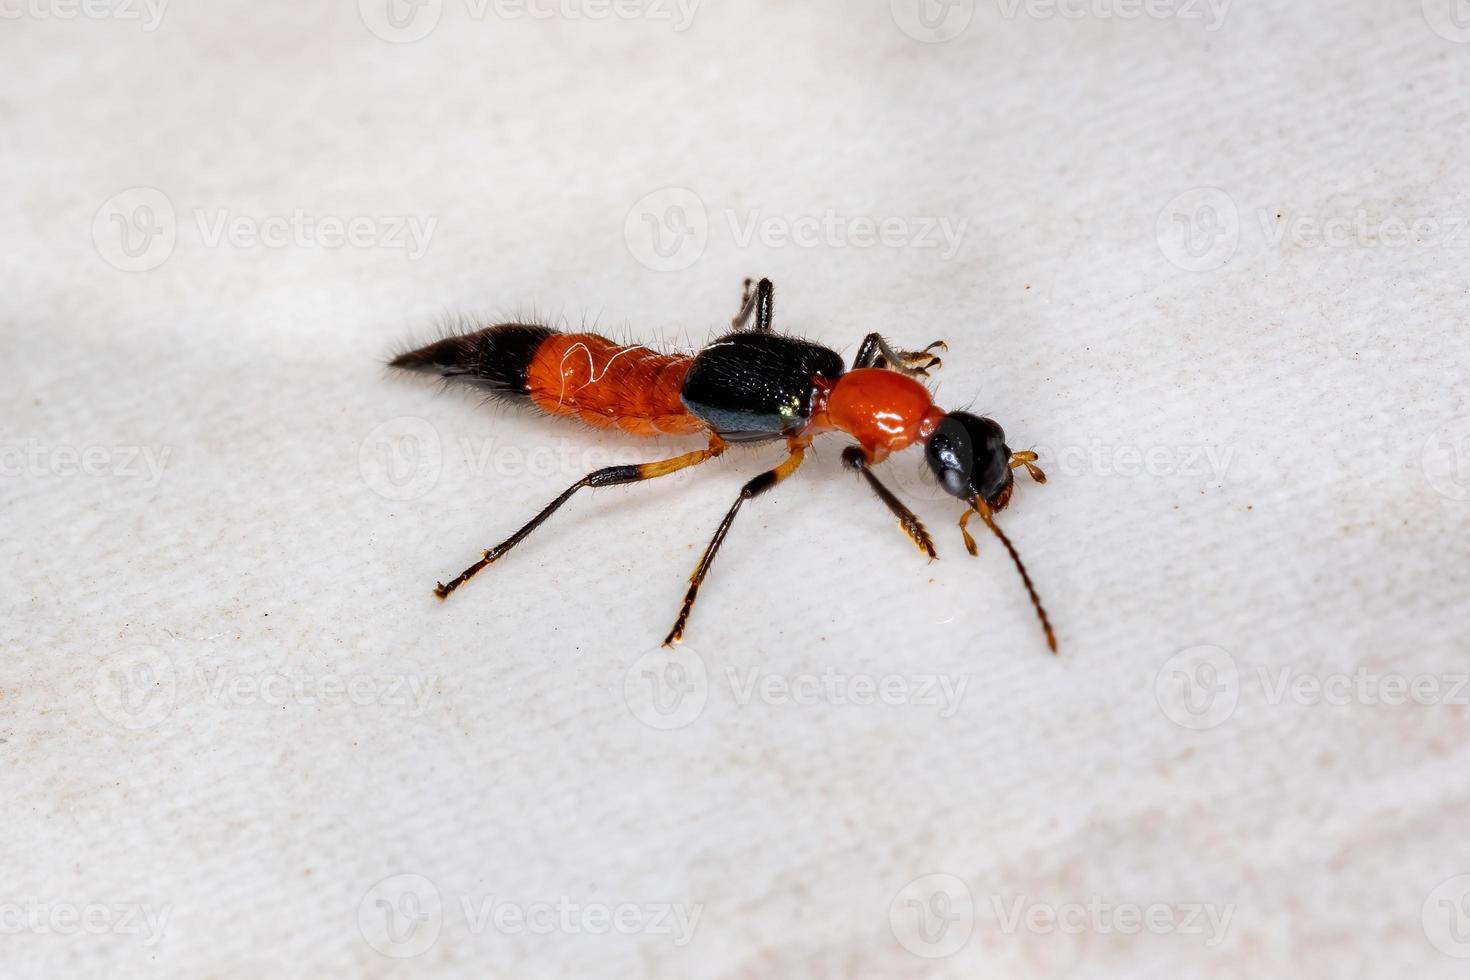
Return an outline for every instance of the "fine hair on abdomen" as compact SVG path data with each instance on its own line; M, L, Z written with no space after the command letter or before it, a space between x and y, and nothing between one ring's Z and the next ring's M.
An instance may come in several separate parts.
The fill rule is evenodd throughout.
M502 398L526 401L550 415L573 418L595 428L617 428L634 435L690 434L701 431L705 426L687 411L679 395L692 357L662 353L642 345L622 345L598 334L561 332L538 324L504 323L445 338L394 357L389 366L472 386Z

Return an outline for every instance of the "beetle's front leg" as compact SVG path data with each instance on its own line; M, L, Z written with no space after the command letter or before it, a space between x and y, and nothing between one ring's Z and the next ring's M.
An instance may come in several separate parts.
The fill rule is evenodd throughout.
M921 351L895 351L880 334L874 332L865 337L854 359L853 369L872 367L891 369L910 376L927 377L929 370L939 368L943 361L932 351L949 349L944 341L935 341Z
M842 460L846 467L857 471L863 476L872 490L898 519L900 527L913 543L932 560L937 556L932 540L919 518L904 504L871 472L869 460L861 447L851 446L843 451Z

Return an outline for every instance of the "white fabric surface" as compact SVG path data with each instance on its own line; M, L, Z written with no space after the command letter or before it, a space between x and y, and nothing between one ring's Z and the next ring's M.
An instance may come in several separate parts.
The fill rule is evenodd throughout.
M353 3L176 0L155 23L12 2L0 30L0 223L5 257L0 705L0 977L907 977L1464 976L1453 905L1466 894L1466 531L1466 271L1468 45L1438 0L1301 0L1125 18L1126 2L1065 18L1036 3L959 3L932 44L905 2L698 4L691 21L530 15L446 0L435 30L408 44L382 40ZM698 553L743 480L780 456L751 449L661 484L590 492L445 606L429 592L588 468L675 451L485 406L385 375L380 358L449 315L530 312L643 340L700 345L728 319L745 274L777 280L777 325L850 352L869 329L911 345L947 338L939 401L989 412L1050 471L1045 488L1022 481L1005 521L1050 606L1063 653L1047 657L1020 583L993 540L972 561L913 452L884 467L934 531L942 561L926 567L826 441L798 477L743 512L702 595L680 663L687 696L668 717L647 702L650 679L680 680L656 653ZM420 248L328 244L304 231L279 248L252 242L250 229L298 212L393 237L396 216L434 225ZM1357 686L1356 673L1432 684L1431 704L1394 704ZM862 224L823 226L828 215L890 223L888 243L862 247ZM842 703L893 676L899 703ZM1154 906L1164 928L1128 930L1128 907ZM666 257L653 250L649 220L665 220Z

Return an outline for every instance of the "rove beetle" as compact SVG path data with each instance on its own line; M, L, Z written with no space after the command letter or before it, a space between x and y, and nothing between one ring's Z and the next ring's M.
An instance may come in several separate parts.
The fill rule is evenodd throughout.
M843 465L859 473L921 551L933 560L937 554L923 523L871 471L888 456L919 443L941 488L967 505L959 524L968 553L979 554L967 524L977 515L1000 540L1017 567L1053 653L1057 648L1053 628L1017 551L994 519L1008 504L1015 485L1013 471L1023 466L1037 483L1046 482L1033 451L1011 452L1001 427L992 419L938 409L920 380L943 363L934 352L948 347L940 340L919 351L896 351L876 332L864 338L849 369L832 349L772 331L774 292L770 279L747 280L731 331L694 354L662 353L641 345L622 345L594 333L564 333L539 324L505 323L446 338L395 357L390 366L458 382L599 428L616 428L636 436L705 434L708 447L660 461L602 468L574 483L505 541L483 552L481 559L434 592L442 600L517 545L582 488L629 484L668 475L722 455L730 445L784 439L788 455L782 463L748 481L719 525L693 573L676 621L663 644L680 642L700 588L741 506L797 471L814 436L826 431L844 432L856 441L842 452Z

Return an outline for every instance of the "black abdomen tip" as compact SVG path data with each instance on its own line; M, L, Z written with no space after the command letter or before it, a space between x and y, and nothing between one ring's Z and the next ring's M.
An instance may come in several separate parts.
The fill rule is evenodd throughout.
M509 323L492 326L475 332L446 338L396 356L388 363L393 368L437 376L451 381L467 383L499 394L522 395L526 393L527 372L541 343L557 331L541 325Z

